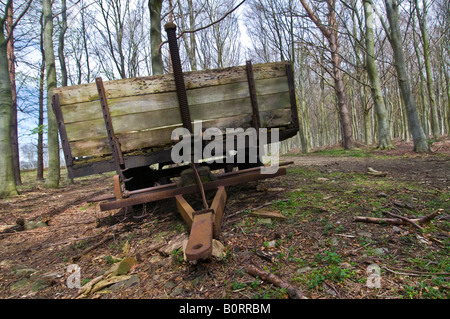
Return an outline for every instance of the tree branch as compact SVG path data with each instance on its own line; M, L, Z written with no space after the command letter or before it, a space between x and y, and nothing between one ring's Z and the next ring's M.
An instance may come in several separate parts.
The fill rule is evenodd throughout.
M178 39L187 33L194 33L203 30L212 26L220 22L226 18L229 15L239 8L246 0L242 0L239 4L232 9L226 13L219 19L205 26L203 26L193 30L184 30L177 36L177 40ZM161 49L164 44L168 43L168 41L165 41L161 43L158 50L160 52Z

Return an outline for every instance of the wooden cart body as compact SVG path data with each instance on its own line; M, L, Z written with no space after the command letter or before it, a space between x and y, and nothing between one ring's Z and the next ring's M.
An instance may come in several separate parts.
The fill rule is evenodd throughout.
M259 133L261 128L270 130L279 129L279 141L294 136L298 131L298 119L294 80L291 64L287 62L260 64L252 65L249 60L245 66L183 73L177 44L176 27L172 22L165 25L174 73L170 74L103 82L99 77L94 83L55 89L52 97L53 107L57 120L68 173L71 178L111 171L117 172L113 179L114 194L92 199L92 201L102 201L99 208L107 210L131 206L169 198L175 198L178 210L190 229L190 235L185 252L188 260L209 259L212 251L212 238L219 236L227 196L225 187L254 180L284 175L287 171L283 167L269 174L261 174L262 161L238 163L229 161L229 149L224 148L223 154L213 154L228 160L204 164L209 179L203 182L198 163L193 155L189 164L173 166L174 162L171 155L174 142L172 132L181 126L193 134L193 123L201 121L203 129L216 128L224 132L228 129L240 128L244 130L252 127ZM237 153L244 152L244 160L252 147L261 150L260 134L253 141L236 146ZM199 192L202 196L203 209L195 210L182 196ZM190 174L195 177L196 184L171 183L170 178L176 176L182 178ZM204 191L216 190L213 201L209 205ZM212 178L211 171L224 168L225 172ZM157 170L149 166L154 164L158 164ZM235 166L239 171L232 171Z
M94 83L58 88L54 90L53 105L57 119L69 177L78 177L116 170L114 151L125 168L129 169L160 163L171 164L170 151L174 143L171 139L171 132L182 124L173 73L154 76L102 82L100 78ZM254 103L249 85L253 81L257 102L257 109L260 128L280 128L280 141L297 134L298 128L298 119L291 65L287 62L252 65L253 79L248 79L248 65L221 69L188 72L184 73L188 102L192 121L201 121L203 129L215 127L225 131L226 128L248 128L254 126ZM115 147L111 147L108 131L112 131Z

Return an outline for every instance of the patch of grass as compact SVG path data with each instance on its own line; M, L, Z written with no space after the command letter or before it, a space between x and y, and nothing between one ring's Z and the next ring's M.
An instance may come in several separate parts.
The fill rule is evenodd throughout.
M116 259L110 255L109 255L105 257L106 262L109 264L113 264L121 261L120 259Z
M370 150L357 149L347 150L346 150L342 148L335 148L337 149L319 150L311 153L312 156L316 155L323 156L330 156L330 157L334 156L355 157L373 157L373 154L371 154Z
M410 285L405 285L404 290L402 296L407 299L416 299L420 298L429 299L448 299L448 282L443 276L439 276L433 278L429 280L425 280L417 284L413 283Z
M259 287L258 292L250 297L253 299L287 299L288 297L287 289L283 288L273 287L270 289Z
M182 248L179 248L179 249L172 251L170 254L171 257L173 262L177 265L182 265L184 262L184 258Z

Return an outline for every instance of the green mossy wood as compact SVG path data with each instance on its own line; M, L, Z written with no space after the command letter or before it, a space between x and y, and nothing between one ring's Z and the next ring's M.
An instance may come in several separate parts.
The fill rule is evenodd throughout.
M128 153L143 149L166 147L172 145L171 134L174 129L182 126L173 73L146 77L108 81L103 82L105 89L115 134L119 140L122 152ZM187 72L184 74L188 99L192 121L202 121L202 128L215 127L220 129L241 127L245 129L252 126L252 108L245 65L231 68ZM54 89L53 93L58 94L72 156L75 160L90 156L92 160L100 159L111 153L97 89L95 83ZM262 127L288 127L292 121L291 104L286 66L289 62L254 64L253 69Z

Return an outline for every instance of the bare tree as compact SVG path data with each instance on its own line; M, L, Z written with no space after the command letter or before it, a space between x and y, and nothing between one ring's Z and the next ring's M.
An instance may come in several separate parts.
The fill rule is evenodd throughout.
M53 21L52 4L51 0L43 0L44 35L44 46L45 50L46 72L47 96L48 144L49 161L48 174L45 183L45 187L52 188L56 188L59 186L60 172L60 157L57 121L52 108L52 90L57 87L57 83L56 66L53 45Z
M163 74L163 63L162 56L160 50L160 45L162 41L161 32L161 20L162 0L149 0L148 5L150 12L150 24L151 22L150 31L151 59L152 63L152 74Z
M418 118L417 110L415 100L412 92L408 73L406 67L406 63L403 51L402 42L402 35L400 31L399 18L399 3L395 0L384 0L386 8L386 13L389 24L389 29L383 20L382 23L387 35L393 50L395 65L399 86L404 104L405 104L405 108L409 129L413 137L414 145L414 150L417 152L428 152L430 149L422 127Z
M384 101L382 94L381 83L375 61L374 29L373 20L373 9L369 0L364 0L365 27L366 27L365 33L366 53L366 69L371 83L372 99L374 103L378 120L378 135L379 139L378 148L383 149L389 149L393 148L388 121L388 116Z
M12 144L11 141L11 132L13 105L9 64L7 50L8 42L12 40L13 31L18 22L29 8L31 0L27 2L22 11L18 16L16 20L9 25L10 31L5 38L5 30L8 11L12 4L12 0L8 0L2 7L3 13L0 17L0 162L2 163L0 166L0 198L5 198L9 196L13 196L18 194L14 176Z
M336 19L336 12L335 14L336 5L335 0L327 0L327 15L328 23L327 25L323 24L319 17L311 9L305 0L300 0L307 13L308 16L319 29L328 42L333 68L333 73L334 87L336 95L342 128L342 132L344 147L346 149L352 149L354 146L354 141L352 133L351 120L347 103L343 78L343 73L341 67L341 57L339 51L339 45L338 32L339 26Z
M431 112L431 125L432 133L435 138L439 138L440 134L440 131L438 115L437 106L434 87L432 74L429 47L428 33L427 26L427 17L428 5L426 0L422 0L422 11L420 10L418 0L414 0L414 7L419 24L421 34L423 53L426 75L426 81L428 93L429 104Z

